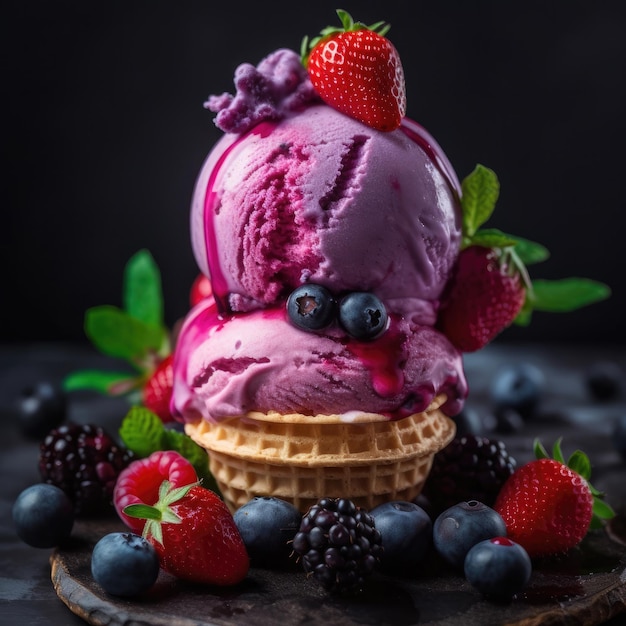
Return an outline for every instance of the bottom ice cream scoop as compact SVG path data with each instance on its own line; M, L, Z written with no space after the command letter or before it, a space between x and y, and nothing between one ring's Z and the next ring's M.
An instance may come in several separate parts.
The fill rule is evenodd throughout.
M388 328L379 338L369 341L360 341L349 336L337 326L318 332L305 332L290 323L284 305L246 313L221 317L213 299L209 298L195 308L187 319L179 335L175 365L174 408L184 421L194 421L202 417L215 422L226 418L242 416L251 411L306 414L339 414L347 422L358 412L379 414L379 419L395 420L425 410L437 395L444 394L447 399L441 409L451 416L461 410L467 391L461 357L444 336L431 327L419 325L402 316L390 315Z

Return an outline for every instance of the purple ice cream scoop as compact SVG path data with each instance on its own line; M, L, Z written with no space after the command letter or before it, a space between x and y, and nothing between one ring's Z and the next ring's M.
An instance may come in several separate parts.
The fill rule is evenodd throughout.
M378 413L392 420L426 408L435 395L446 393L448 400L444 408L450 415L460 410L467 391L460 355L434 327L441 297L458 257L461 239L460 184L442 149L420 125L405 118L399 130L385 133L370 128L317 101L295 53L282 50L254 68L247 65L239 72L238 92L234 99L224 96L208 101L227 132L211 151L198 178L192 203L191 222L193 249L200 268L211 279L215 301L207 301L191 312L179 337L175 365L174 409L186 420L202 416L214 420L255 410L317 414L349 414L352 410ZM357 341L336 325L319 332L307 332L291 325L285 309L286 298L297 286L309 283L321 285L337 298L354 291L373 293L384 304L390 320L388 330L375 340Z

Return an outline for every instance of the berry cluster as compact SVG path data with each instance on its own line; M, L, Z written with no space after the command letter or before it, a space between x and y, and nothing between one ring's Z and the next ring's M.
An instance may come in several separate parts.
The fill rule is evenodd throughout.
M324 498L310 508L303 518L298 532L293 539L293 549L301 558L305 571L312 574L325 589L332 592L351 592L361 590L366 577L372 574L382 553L382 542L380 533L375 527L375 522L371 516L348 499L338 499Z
M43 481L61 488L73 501L76 515L90 515L100 513L110 506L115 485L120 472L132 461L132 453L117 444L105 430L96 425L64 424L50 432L40 445L39 469Z

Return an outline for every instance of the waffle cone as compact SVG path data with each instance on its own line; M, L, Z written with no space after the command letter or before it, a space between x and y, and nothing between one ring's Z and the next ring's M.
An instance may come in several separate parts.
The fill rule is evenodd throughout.
M185 432L208 452L210 469L228 506L234 511L255 496L273 496L289 501L303 512L321 497L348 497L358 505L369 509L387 500L412 500L420 493L431 467L434 455L454 437L455 425L440 409L446 397L440 396L424 411L396 421L389 421L380 415L355 412L346 423L346 416L330 415L307 416L299 414L283 415L276 413L250 413L240 418L233 418L214 423L203 420L185 425Z

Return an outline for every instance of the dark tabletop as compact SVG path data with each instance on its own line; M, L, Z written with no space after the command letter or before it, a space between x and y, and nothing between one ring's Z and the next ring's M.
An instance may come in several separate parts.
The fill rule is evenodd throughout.
M539 434L548 446L561 435L566 454L582 447L592 459L594 485L607 493L607 500L622 516L626 511L626 466L613 447L611 439L614 418L626 413L626 393L609 402L599 402L591 398L585 384L585 373L592 363L603 361L618 362L626 372L626 351L621 347L581 347L505 345L496 343L481 352L466 356L466 370L471 390L468 406L477 409L486 420L492 411L487 389L494 375L504 366L518 362L530 362L540 367L546 376L546 390L538 417L528 422L517 435L501 435L509 451L520 463L530 459L532 439ZM87 367L107 367L113 369L116 365L85 347L48 345L0 347L0 513L0 624L57 625L79 625L84 623L59 600L52 585L49 559L52 551L32 548L20 542L15 534L11 518L11 507L18 494L26 487L39 481L37 466L38 442L24 438L15 422L13 400L24 386L42 380L60 381L67 372ZM75 422L100 424L114 433L127 409L126 402L81 392L72 396L69 408L69 418ZM626 616L616 616L608 624L626 624Z

